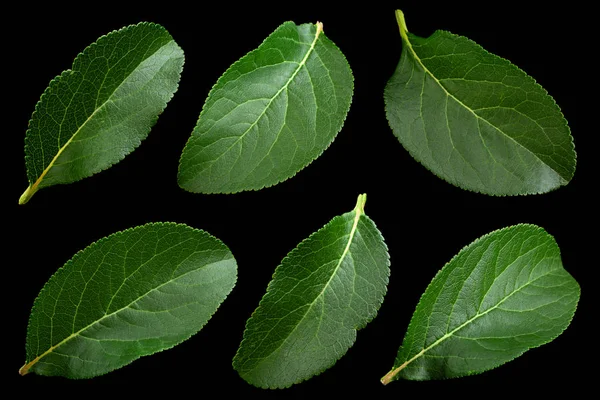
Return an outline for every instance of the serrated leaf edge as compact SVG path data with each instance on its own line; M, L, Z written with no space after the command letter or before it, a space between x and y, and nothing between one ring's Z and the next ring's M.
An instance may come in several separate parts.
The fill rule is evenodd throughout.
M319 39L328 42L332 47L338 51L346 63L351 79L351 92L350 101L347 108L344 113L344 117L339 129L328 144L324 147L322 151L309 161L304 166L287 177L270 184L237 190L225 191L201 191L195 192L184 187L178 182L179 186L184 190L191 193L214 194L232 194L247 191L257 191L262 189L269 188L292 178L311 164L325 152L329 148L343 128L348 114L351 107L354 93L354 75L345 55L334 42L329 39L324 33L322 23L318 22L316 24L318 30L320 25L321 32L315 34L319 35ZM258 47L252 50L232 64L219 78L207 95L207 100L212 95L216 87L227 73L233 67L244 59L260 49L266 40L285 25L291 23L298 27L304 25L308 25L311 23L298 25L291 21L287 21L282 24L274 31L264 39ZM178 172L178 177L181 169L181 161L194 133L192 134L186 143L180 157ZM205 110L206 101L205 101L198 119L199 121Z
M53 85L58 83L63 77L72 73L72 69L77 61L85 52L94 47L101 41L113 34L122 33L126 31L134 29L140 26L151 26L156 27L163 31L170 37L172 42L182 51L182 64L179 73L180 77L185 61L185 55L182 49L174 40L168 31L161 24L143 21L136 24L129 25L100 36L97 40L78 53L73 62L71 68L65 70L51 80L38 101L35 106L34 111L28 123L28 128L25 134L25 138L29 133L31 124L45 98L52 94ZM26 204L37 191L47 186L39 186L47 172L52 168L55 162L61 154L68 146L81 129L96 113L105 103L104 102L100 107L96 108L88 118L79 126L77 130L61 148L38 177L35 182L31 182L28 175L29 186L18 200L20 205ZM141 145L141 140L135 142L131 152L124 154L119 158L113 162L86 176L83 179L104 171L118 163ZM179 87L179 79L176 84L174 92L169 97L166 101L167 106ZM159 116L157 115L150 123L148 133L157 122ZM25 155L26 165L29 158L28 151L28 144L25 140ZM58 184L67 184L77 181L57 183ZM113 92L113 93L120 87L121 83ZM131 74L126 77L125 81ZM147 58L152 55L151 53Z
M91 247L99 245L109 239L127 234L143 228L157 226L173 226L182 227L194 232L203 234L207 237L212 239L223 249L229 252L236 266L233 284L230 290L224 295L224 299L207 319L208 322L233 290L237 282L237 262L231 251L223 241L208 232L201 229L193 228L186 224L173 222L152 222L144 224L113 233L98 240L90 244L83 249L78 251L62 266L52 275L44 285L35 300L31 311L27 329L27 339L31 328L31 318L34 314L38 300L46 291L50 281L63 272L66 266L70 264L73 260ZM101 320L122 310L122 308L112 313L104 316L100 319L93 322L50 348L39 356L23 365L19 370L19 375L24 375L28 374L31 367L45 356L83 331ZM85 379L103 375L126 366L132 363L139 358L154 354L170 349L187 340L201 330L204 326L174 344L147 355L140 355L125 364L111 368L100 374L80 377L66 376L72 379ZM155 290L156 288L150 289Z
M460 35L444 30L437 30L426 39L428 39L437 34L446 34L466 40L485 53L495 57L506 62L520 72L526 77L531 79L532 83L542 91L552 102L561 117L565 127L569 133L570 141L570 150L572 151L574 163L572 169L570 178L567 180L557 173L564 183L545 191L530 191L515 193L491 193L464 186L459 182L455 182L451 181L432 170L429 166L418 160L415 153L400 141L401 145L407 150L413 159L417 161L429 171L439 178L459 188L470 192L494 196L494 197L521 196L543 194L552 192L567 184L573 179L577 163L577 154L575 150L575 146L574 139L567 121L560 107L546 89L538 83L535 79L509 60L488 51L473 40L465 36ZM410 50L423 68L440 86L448 95L454 97L459 104L463 104L446 90L444 86L440 84L436 77L422 64L419 58L413 50L407 35L408 31L406 25L403 12L400 10L396 10L396 18L399 26L403 44L403 50L405 47L404 42L408 42ZM390 121L387 117L390 107L388 103L386 94L389 82L384 89L384 106L389 128L394 132L394 128L391 126ZM507 135L505 135L525 149L531 153L531 151ZM545 166L547 164L540 160Z
M501 232L506 232L522 228L533 229L533 232L540 233L550 240L550 243L557 249L560 260L560 249L554 237L541 227L533 224L522 223L494 230L476 239L472 242L465 246L446 263L436 274L420 297L406 332L410 331L414 321L416 311L423 298L433 283L447 266L451 264L468 248L478 244L491 236ZM577 281L573 278L578 288L578 294L574 309L569 319L564 328L554 336L543 342L525 349L511 358L506 360L500 364L485 369L474 371L470 371L464 374L453 377L445 377L439 380L451 379L479 374L499 367L519 357L527 351L539 347L552 341L562 334L570 324L574 316L579 301L581 290ZM427 351L432 348L475 319L471 318L466 322L445 335L401 365L393 368L381 379L381 383L385 385L400 378L397 375L403 368L418 358ZM477 316L476 319L485 314L496 307L492 307L491 309Z
M389 249L380 231L377 227L373 220L364 213L364 208L366 201L366 193L358 196L356 207L352 211L334 217L325 225L304 239L283 258L281 262L275 270L265 292L257 308L261 307L263 300L266 295L272 288L272 284L281 272L281 267L293 254L299 248L320 232L327 229L340 218L352 213L356 213L354 220L357 226L361 217L363 217L371 223L376 230L377 236L383 245L385 252L387 263L387 274L384 279L385 287L379 303L374 308L374 312L370 317L366 319L364 324L360 326L354 327L355 332L362 329L376 317L387 293L390 273L390 260ZM308 376L287 385L280 386L258 385L245 379L249 383L257 387L264 389L285 389L297 384L305 381L321 374L330 368L349 351L355 342L352 342L346 351L328 365ZM235 369L235 361L241 348L247 340L245 335L250 319L254 316L255 310L246 322L242 341L232 361L233 368ZM352 243L352 238L348 243ZM339 258L342 260L344 256Z

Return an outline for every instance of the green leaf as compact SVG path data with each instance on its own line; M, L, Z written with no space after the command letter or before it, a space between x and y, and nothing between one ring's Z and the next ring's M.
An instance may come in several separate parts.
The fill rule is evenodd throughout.
M18 202L24 205L40 188L77 181L106 169L121 160L136 148L147 135L177 89L184 60L183 52L162 26L150 23L139 23L108 34L100 38L76 57L71 70L67 70L52 80L35 107L25 139L25 159L29 186Z
M443 31L437 31L427 39L408 33L402 12L396 12L402 40L402 55L396 70L387 85L384 94L388 121L394 133L412 156L439 177L461 188L492 195L519 195L543 193L567 184L572 178L575 170L576 156L570 130L559 108L550 95L532 78L508 61L490 53L469 39Z
M371 219L363 213L366 195L360 195L355 210L334 218L324 227L308 237L286 256L276 270L265 295L247 323L242 342L232 364L243 379L256 386L264 388L284 388L307 379L332 366L354 344L357 330L362 328L375 317L385 295L389 276L389 256L383 238Z
M26 364L19 370L22 375L31 372L42 375L58 375L70 378L88 378L103 374L130 363L140 357L173 347L199 331L210 318L235 285L237 270L236 262L228 248L219 240L203 231L180 224L168 223L151 223L116 233L102 239L79 252L50 278L35 301L28 325L26 352Z
M550 342L566 329L574 314L580 294L579 284L563 268L558 247L553 237L535 225L517 225L495 231L480 238L461 250L434 278L419 301L392 369L381 381L385 384L399 378L418 380L452 378L480 373L503 364L519 356L529 349Z
M197 124L184 150L180 161L178 178L179 184L185 190L204 193L230 193L248 190L255 190L274 185L293 176L320 155L332 142L342 126L350 106L353 90L352 73L343 53L324 35L322 23L298 25L287 21L279 27L258 47L233 64L217 82L211 91L204 105Z

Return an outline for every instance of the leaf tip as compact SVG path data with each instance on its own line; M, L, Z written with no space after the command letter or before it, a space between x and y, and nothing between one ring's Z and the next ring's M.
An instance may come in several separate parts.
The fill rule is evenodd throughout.
M37 191L38 187L29 185L27 189L25 191L20 197L18 203L19 205L23 205L27 203L30 199Z

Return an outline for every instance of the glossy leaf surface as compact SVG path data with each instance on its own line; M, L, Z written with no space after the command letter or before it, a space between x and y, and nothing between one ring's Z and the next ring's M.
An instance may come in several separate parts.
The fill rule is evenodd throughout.
M439 177L461 188L492 195L522 195L548 192L568 183L574 175L576 160L573 142L567 122L552 97L532 78L510 62L488 52L467 38L444 31L437 31L428 38L421 38L408 32L402 11L396 11L402 39L402 54L396 70L386 86L384 94L388 121L394 133L412 156Z

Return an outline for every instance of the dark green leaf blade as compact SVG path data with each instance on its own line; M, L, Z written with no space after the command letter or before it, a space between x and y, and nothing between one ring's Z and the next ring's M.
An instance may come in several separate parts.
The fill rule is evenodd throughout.
M464 248L437 274L420 299L392 369L381 381L385 384L399 378L418 380L452 378L480 373L503 364L519 356L527 350L550 342L565 330L573 317L580 295L580 286L562 266L559 249L553 237L535 225L516 225L487 234Z
M401 58L396 70L385 89L386 114L393 132L412 156L436 175L458 187L490 195L520 195L544 193L565 185L572 179L576 164L576 154L568 125L555 101L536 81L510 62L488 52L469 39L444 31L437 31L427 39L408 33L402 12L398 10L397 15L403 45Z
M325 35L321 23L297 25L287 21L279 27L258 47L233 64L217 82L209 94L192 135L183 151L179 167L178 181L182 188L191 192L212 193L230 193L248 190L255 190L274 185L293 176L315 159L328 147L341 129L350 106L353 90L353 78L351 70L343 54Z
M151 223L116 233L102 239L79 252L50 278L35 301L28 327L25 364L19 372L23 375L31 371L41 375L87 378L104 374L129 363L142 356L173 347L199 331L214 313L235 285L237 270L236 262L228 248L219 240L203 231L182 224L166 223Z
M355 210L334 218L320 230L312 234L287 255L277 268L264 296L258 307L247 322L243 340L233 361L233 366L247 382L262 388L285 388L318 374L330 367L347 352L356 339L356 333L375 317L386 293L389 274L389 256L383 238L372 220L364 214L365 195L360 195Z
M145 22L126 27L103 36L77 56L71 68L52 80L35 107L25 139L25 159L29 186L18 202L24 205L40 188L77 181L108 168L121 160L143 141L177 89L184 60L183 52L164 28L159 25Z

